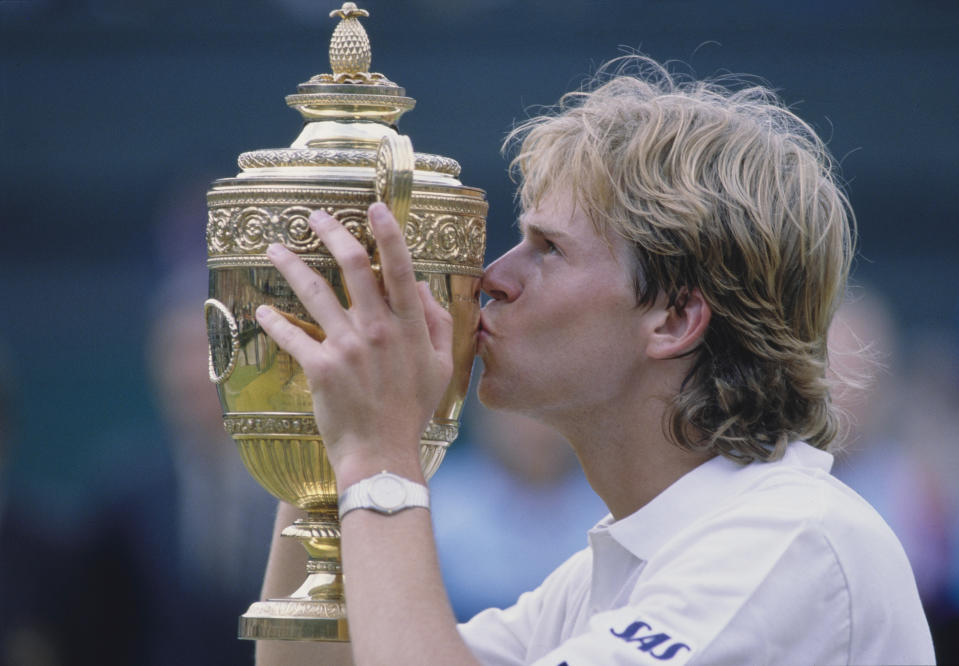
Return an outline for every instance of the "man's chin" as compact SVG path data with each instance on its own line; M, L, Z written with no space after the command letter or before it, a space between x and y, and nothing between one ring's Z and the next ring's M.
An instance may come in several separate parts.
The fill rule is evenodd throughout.
M477 383L476 395L481 404L490 409L502 409L506 407L500 395L500 391L497 391L495 383L488 375L488 369L484 367Z
M476 394L479 401L484 406L492 408L489 402L489 386L486 377L486 369L484 367L477 380L476 387Z
M516 387L510 384L499 381L485 367L477 383L476 393L480 403L489 409L508 411L522 411L525 396L522 392L518 393Z

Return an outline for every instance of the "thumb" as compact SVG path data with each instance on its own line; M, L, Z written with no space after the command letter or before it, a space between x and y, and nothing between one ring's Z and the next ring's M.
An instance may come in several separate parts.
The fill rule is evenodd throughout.
M434 298L426 282L416 282L417 292L423 305L431 343L435 351L446 357L451 357L452 353L453 322L452 317Z

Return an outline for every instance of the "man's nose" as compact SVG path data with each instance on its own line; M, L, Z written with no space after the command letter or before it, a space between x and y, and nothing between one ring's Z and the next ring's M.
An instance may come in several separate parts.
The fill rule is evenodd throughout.
M515 247L490 264L486 269L481 282L481 290L492 299L510 302L518 296L521 290L521 283L518 277L515 264Z

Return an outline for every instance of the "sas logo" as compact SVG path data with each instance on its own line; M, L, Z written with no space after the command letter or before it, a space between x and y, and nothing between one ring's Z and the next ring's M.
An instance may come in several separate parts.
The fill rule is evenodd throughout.
M642 621L632 623L620 632L610 628L610 633L628 643L634 643L639 650L647 653L656 659L665 661L674 658L681 650L689 651L693 649L688 645L674 640L668 633L654 632L652 626Z

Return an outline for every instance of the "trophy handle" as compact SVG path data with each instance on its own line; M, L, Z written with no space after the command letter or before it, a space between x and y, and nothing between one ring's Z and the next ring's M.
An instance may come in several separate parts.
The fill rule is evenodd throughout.
M390 133L381 138L377 152L375 167L376 172L374 186L377 200L383 202L390 208L400 227L404 228L409 214L412 192L415 157L411 142L408 136Z
M236 366L241 344L239 337L239 330L237 322L230 310L222 302L211 298L204 301L204 314L206 322L209 342L208 353L209 379L215 384L220 385L228 379Z

